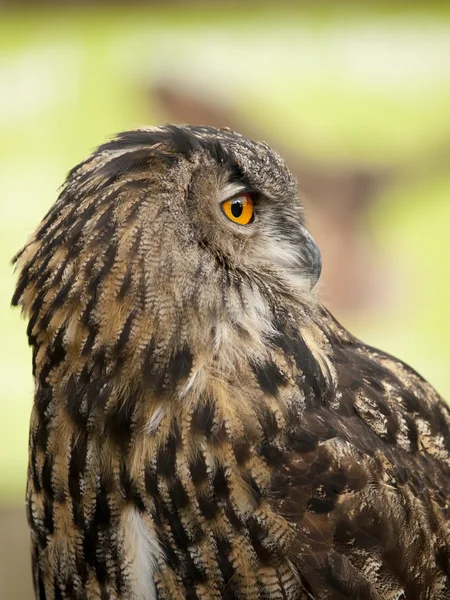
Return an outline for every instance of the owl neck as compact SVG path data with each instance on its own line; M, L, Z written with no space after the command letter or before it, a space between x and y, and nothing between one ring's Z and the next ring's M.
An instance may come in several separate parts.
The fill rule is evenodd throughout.
M298 320L291 315L279 313L262 335L256 335L249 326L216 324L209 336L203 332L203 343L186 344L173 353L161 372L156 369L150 351L147 364L143 369L143 382L147 388L142 394L141 428L151 435L164 438L168 431L183 425L184 435L205 437L220 440L224 435L238 438L243 435L258 438L262 435L259 423L262 415L272 414L283 421L283 416L292 411L297 412L324 402L334 394L335 373L329 356L328 339L313 318L305 319L304 325L298 326Z

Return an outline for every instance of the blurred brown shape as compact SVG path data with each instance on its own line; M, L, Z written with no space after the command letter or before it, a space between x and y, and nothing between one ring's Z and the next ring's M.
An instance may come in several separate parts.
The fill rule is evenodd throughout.
M20 505L16 508L6 507L0 507L0 529L1 533L0 548L0 600L30 600L34 597L32 585L31 568L30 535L26 519L24 505Z
M341 165L324 160L317 160L284 146L282 141L240 115L231 107L215 102L213 96L205 96L195 90L188 91L175 81L169 82L154 82L151 92L170 122L229 127L251 138L264 140L280 152L297 178L303 195L309 229L319 244L323 257L323 271L321 279L322 295L329 307L338 311L357 310L382 302L386 283L377 269L376 249L371 241L368 220L369 210L382 188L392 180L393 171L383 167L366 168L356 165Z

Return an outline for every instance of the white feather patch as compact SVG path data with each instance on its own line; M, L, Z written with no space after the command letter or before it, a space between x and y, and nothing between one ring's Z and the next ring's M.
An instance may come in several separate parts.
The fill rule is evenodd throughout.
M156 539L146 524L141 514L133 506L125 514L122 521L124 536L124 546L126 559L130 566L129 577L131 592L130 600L156 600L157 596L154 580L154 575L158 568L158 559L163 560L163 553Z
M222 188L219 193L219 202L221 203L229 199L245 189L244 185L237 183L233 182L229 183Z
M150 434L156 432L160 424L166 413L164 406L160 406L156 408L154 413L150 419L145 426L145 433Z

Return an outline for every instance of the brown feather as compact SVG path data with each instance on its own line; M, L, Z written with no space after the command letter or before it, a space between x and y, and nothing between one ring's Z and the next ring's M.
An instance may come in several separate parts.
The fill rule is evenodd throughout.
M169 126L125 133L103 146L70 173L59 198L17 259L19 276L13 303L21 305L29 322L28 333L33 352L35 399L31 420L27 510L31 532L35 593L40 600L67 599L319 599L442 599L450 597L450 412L433 388L405 364L354 339L321 305L312 287L319 274L316 250L305 229L295 180L272 149L226 130ZM217 200L231 182L255 193L255 223L244 228L227 221Z

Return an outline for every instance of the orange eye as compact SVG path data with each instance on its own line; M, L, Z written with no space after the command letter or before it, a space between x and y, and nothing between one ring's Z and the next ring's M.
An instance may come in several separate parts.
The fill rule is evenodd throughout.
M252 222L254 215L254 207L252 198L249 193L243 193L222 203L222 208L227 217L234 222L242 225L246 225Z

